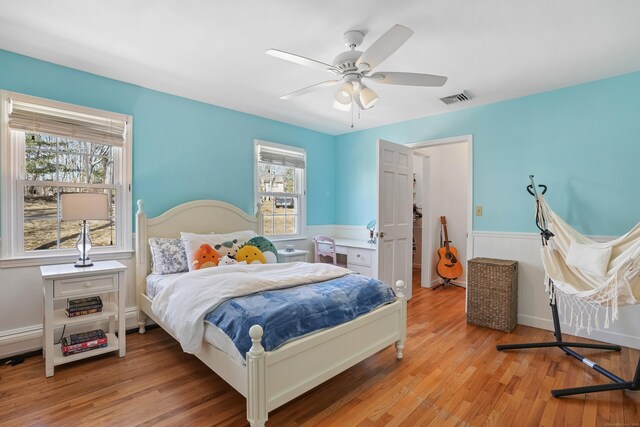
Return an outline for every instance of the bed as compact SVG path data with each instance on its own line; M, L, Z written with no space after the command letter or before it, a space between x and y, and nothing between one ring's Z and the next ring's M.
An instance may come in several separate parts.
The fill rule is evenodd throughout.
M249 331L252 344L246 355L246 363L242 363L224 351L204 340L200 350L194 355L247 399L247 419L251 426L263 426L267 420L268 413L386 347L395 343L397 359L402 359L404 343L406 338L406 299L403 292L405 285L401 280L395 284L396 299L391 303L380 307L351 321L301 337L271 351L265 351L261 342L263 331L260 325L253 325ZM177 206L154 218L148 218L144 210L144 202L139 199L136 217L136 290L139 332L144 333L147 320L151 319L176 339L174 332L151 311L152 299L147 293L147 275L151 272L148 239L153 237L176 238L184 231L196 233L228 233L240 230L253 230L261 235L259 214L254 218L238 208L225 202L211 200L192 201Z

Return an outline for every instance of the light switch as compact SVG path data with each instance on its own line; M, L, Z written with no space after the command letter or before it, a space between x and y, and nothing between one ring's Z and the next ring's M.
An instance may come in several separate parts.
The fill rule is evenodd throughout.
M482 216L483 211L483 207L481 206L476 206L475 209L475 215L478 216Z

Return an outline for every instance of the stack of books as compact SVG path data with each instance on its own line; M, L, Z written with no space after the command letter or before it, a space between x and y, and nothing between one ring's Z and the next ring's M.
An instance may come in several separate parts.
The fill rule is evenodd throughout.
M63 355L67 356L95 349L107 347L108 343L107 337L104 331L100 329L71 335L68 337L63 337L61 341L61 350Z
M101 312L103 307L103 303L100 296L95 296L91 297L76 299L68 299L68 306L65 311L68 317L72 317L94 313Z

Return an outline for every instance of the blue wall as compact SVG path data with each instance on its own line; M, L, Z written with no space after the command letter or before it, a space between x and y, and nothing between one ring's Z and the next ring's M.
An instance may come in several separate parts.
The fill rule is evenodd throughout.
M39 97L132 115L133 120L133 200L144 199L146 210L152 217L179 203L197 199L219 199L233 204L253 214L253 140L257 139L306 148L308 161L307 178L307 221L309 225L335 224L335 137L275 121L147 89L0 50L0 88Z
M640 221L640 82L640 72L511 100L338 136L336 147L336 182L341 183L336 193L336 220L338 224L363 225L376 215L376 139L381 138L402 144L469 134L473 135L473 153L474 205L483 205L483 217L474 217L473 230L515 232L534 231L532 198L524 191L530 174L535 174L537 182L549 185L547 199L555 210L581 232L594 235L620 235Z
M181 202L202 198L220 199L236 205L248 212L253 212L253 139L259 139L306 148L308 157L308 225L331 224L364 225L376 215L376 139L382 138L401 143L472 134L474 147L474 204L484 206L483 217L474 217L474 231L534 231L532 202L524 190L530 173L535 174L538 182L549 185L548 199L555 209L581 231L589 234L620 235L640 220L640 102L640 72L512 100L333 137L325 134L112 80L0 50L0 88L45 98L128 114L134 116L133 199L145 198L147 211L153 216Z

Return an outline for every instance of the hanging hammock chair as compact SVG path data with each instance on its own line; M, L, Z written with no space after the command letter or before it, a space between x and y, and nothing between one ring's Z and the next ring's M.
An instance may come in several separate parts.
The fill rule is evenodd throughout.
M558 305L562 306L565 322L575 326L577 332L584 328L590 333L592 328L600 329L601 313L604 309L603 327L608 328L611 322L617 320L619 306L640 303L640 223L623 236L608 242L598 243L581 234L550 209L543 196L547 189L544 185L538 186L544 190L539 193L531 175L527 191L536 199L536 225L540 230L542 246L541 254L545 272L545 282L550 298L555 341L538 343L497 345L497 351L507 350L552 347L557 347L613 381L614 383L550 391L554 397L613 390L640 390L640 360L633 381L626 381L573 350L572 347L620 351L622 347L614 345L568 342L563 339L560 325Z
M560 302L565 316L565 322L575 326L577 332L585 328L590 334L592 327L600 329L599 313L604 310L604 328L608 328L611 321L618 320L618 306L637 304L640 302L640 223L623 236L608 242L598 243L581 234L568 224L549 207L543 196L538 194L537 224L554 235L541 249L541 254L546 276L545 284L553 283L554 291L549 294Z

